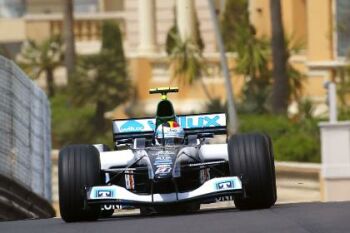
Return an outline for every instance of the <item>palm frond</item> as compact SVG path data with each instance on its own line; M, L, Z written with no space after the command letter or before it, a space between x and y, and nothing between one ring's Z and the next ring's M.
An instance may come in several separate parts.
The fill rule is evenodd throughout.
M174 45L171 52L170 59L172 66L172 78L177 79L179 83L187 83L191 84L201 76L202 69L204 68L203 63L203 58L200 50L197 45L190 40L182 41L181 37L176 34L172 34L173 42L174 40Z

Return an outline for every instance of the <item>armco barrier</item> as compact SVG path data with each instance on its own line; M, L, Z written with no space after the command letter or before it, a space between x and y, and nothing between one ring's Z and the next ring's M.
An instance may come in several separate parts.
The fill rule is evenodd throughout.
M33 83L21 70L15 63L1 56L0 57L0 179L0 185L5 185L0 187L0 202L3 203L3 197L12 198L5 193L7 187L17 187L12 190L13 197L18 199L32 197L39 197L30 200L38 201L31 203L35 206L51 200L51 144L50 109L49 102L44 92ZM19 191L23 193L29 192L33 194L22 195ZM14 183L9 186L9 180ZM18 208L23 208L24 202ZM40 214L36 216L46 216ZM40 197L43 201L39 201Z

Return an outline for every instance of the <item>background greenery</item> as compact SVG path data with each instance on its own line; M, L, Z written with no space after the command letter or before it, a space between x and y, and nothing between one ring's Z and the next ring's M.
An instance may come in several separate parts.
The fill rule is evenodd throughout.
M58 66L62 66L63 54L63 43L55 37L50 38L39 45L29 41L22 55L21 65L33 78L37 78L41 73L46 74L47 81L52 84L48 91L50 97L52 110L52 124L53 148L61 148L65 145L77 143L103 143L113 147L112 128L111 120L105 119L105 113L112 110L127 101L133 101L134 97L133 88L128 78L127 65L122 44L122 35L118 25L108 21L103 23L101 40L103 45L99 53L87 56L81 56L77 58L75 72L70 75L68 85L64 87L56 87L52 81L53 70ZM260 132L267 133L272 137L276 159L282 161L320 162L320 138L318 124L322 119L313 118L313 105L311 101L302 97L304 76L287 64L290 94L288 93L289 103L297 102L299 110L298 114L291 116L285 114L273 115L270 107L271 92L273 81L271 71L271 43L265 38L256 37L255 28L249 23L249 13L247 9L248 0L227 0L221 23L225 46L228 52L234 52L237 56L237 65L234 72L243 76L245 82L240 97L236 102L239 115L239 129L240 133L251 132ZM179 81L189 84L199 82L207 96L208 100L206 112L221 112L226 110L226 105L222 100L211 95L202 81L203 74L208 75L205 59L202 54L204 46L197 23L196 36L192 40L182 41L177 32L176 22L169 31L166 43L166 50L168 54L170 64ZM341 100L345 100L349 89L349 76L345 70L338 91ZM290 35L285 42L288 57L302 47L302 43L293 41ZM144 117L142 110L136 112L132 103L126 113L133 117ZM339 112L342 120L350 118L350 112L347 107L342 107Z
M101 143L106 144L113 148L112 131L111 120L105 118L105 113L114 109L129 99L131 92L131 84L128 78L126 60L124 56L121 31L119 27L116 23L109 21L105 21L102 26L102 47L99 53L95 54L78 57L74 73L71 76L71 80L66 87L56 88L55 94L50 96L52 112L52 124L53 148L61 148L65 145L69 144L86 143Z
M294 121L284 116L264 115L240 115L240 132L261 132L269 134L272 138L275 155L275 159L281 161L290 161L313 162L320 162L320 138L318 125L318 120L312 119L306 119L299 121Z

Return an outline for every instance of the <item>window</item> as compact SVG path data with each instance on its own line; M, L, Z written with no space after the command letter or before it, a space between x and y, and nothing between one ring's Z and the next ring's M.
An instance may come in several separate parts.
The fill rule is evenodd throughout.
M25 10L25 1L23 0L0 0L0 18L13 18L20 17L24 14Z
M344 57L348 55L350 46L350 1L348 0L336 0L336 20L337 42L337 55L340 57Z
M75 12L84 13L93 13L98 11L98 1L96 0L74 0L74 10Z

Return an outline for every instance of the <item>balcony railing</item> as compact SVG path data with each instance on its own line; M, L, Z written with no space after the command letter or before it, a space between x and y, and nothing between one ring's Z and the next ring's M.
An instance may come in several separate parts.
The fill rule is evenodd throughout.
M74 29L75 37L77 41L95 41L100 39L101 33L101 26L103 21L108 20L112 20L118 22L120 26L122 32L125 32L125 12L101 12L99 13L80 13L74 15ZM33 14L31 15L27 15L24 17L27 27L27 28L31 28L40 27L39 34L35 35L28 35L28 37L35 40L37 38L42 38L48 35L50 36L64 33L63 32L63 14Z

